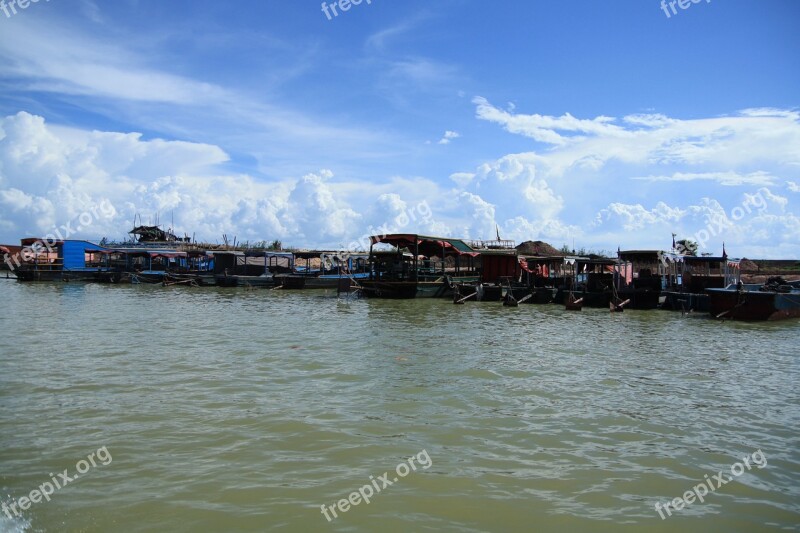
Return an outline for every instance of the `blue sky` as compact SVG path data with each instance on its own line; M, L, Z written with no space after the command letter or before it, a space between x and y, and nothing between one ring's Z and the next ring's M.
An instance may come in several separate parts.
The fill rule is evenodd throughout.
M319 0L253 1L41 0L6 16L0 4L0 243L52 233L103 202L114 207L86 223L72 237L123 239L136 214L175 225L175 231L216 243L224 234L251 241L276 239L301 247L358 247L360 236L385 230L432 233L471 238L501 237L610 251L628 248L669 248L672 233L701 240L701 251L720 253L723 240L731 256L800 258L800 3L792 0L685 0L666 16L659 0L572 1L370 0L328 19Z

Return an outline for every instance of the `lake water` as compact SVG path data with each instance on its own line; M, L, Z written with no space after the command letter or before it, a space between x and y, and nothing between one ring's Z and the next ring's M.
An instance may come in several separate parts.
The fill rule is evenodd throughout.
M54 478L66 484L12 519L0 512L0 531L644 531L800 530L800 321L754 324L712 321L700 316L658 311L612 314L598 309L569 314L556 305L507 308L493 302L455 306L447 300L390 301L336 298L335 293L62 284L25 284L2 280L0 327L0 497L8 507ZM679 498L719 472L732 480L662 519L654 506ZM338 502L371 485L370 503Z

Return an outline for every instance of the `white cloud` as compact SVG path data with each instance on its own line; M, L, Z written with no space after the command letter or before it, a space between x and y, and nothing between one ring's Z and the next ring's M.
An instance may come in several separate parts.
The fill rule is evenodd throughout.
M734 172L715 172L697 173L677 172L667 176L662 175L658 176L636 177L631 179L652 182L682 182L699 181L703 180L716 182L725 186L758 185L773 185L777 178L764 171L757 171L744 175Z
M466 187L475 177L475 173L463 172L455 173L450 175L450 179L454 182L460 187Z
M541 155L541 169L549 175L560 176L570 169L589 161L595 169L614 161L629 165L661 167L672 165L712 167L711 173L732 172L751 174L758 171L743 173L737 171L738 166L774 166L795 167L800 164L800 115L795 112L771 109L745 110L734 116L688 120L678 120L655 114L626 116L622 122L625 126L616 124L616 119L603 116L592 119L578 119L567 113L560 117L541 115L514 114L491 105L485 98L475 97L477 118L502 125L507 131L525 136L550 146L551 150ZM684 168L679 172L692 173Z
M330 169L309 173L299 178L287 177L274 181L260 180L246 174L225 173L228 155L217 146L177 141L143 140L141 134L87 131L48 125L42 118L23 112L0 120L0 241L13 243L22 236L43 236L104 201L116 207L112 216L98 220L72 237L97 240L103 237L123 239L139 214L147 224L158 219L166 226L174 220L176 233L194 235L201 241L219 242L224 234L241 242L277 239L296 246L338 246L347 243L370 228L400 222L402 231L449 231L446 212L435 216L431 207L444 203L438 198L446 193L429 180L396 178L380 185L335 179Z
M668 236L674 231L680 238L687 237L699 242L703 251L720 252L723 241L732 255L755 257L776 257L777 250L789 257L800 252L800 216L785 211L789 200L765 188L760 188L754 192L742 194L738 203L726 206L716 199L705 197L700 203L679 207L672 207L660 201L650 210L640 204L613 203L597 214L594 226L606 230L608 236L613 236L620 242L632 243L635 247L637 241L630 238L633 232L638 232L661 244L656 246L662 249L668 248ZM771 252L765 242L778 242Z
M526 153L510 154L471 173L454 173L451 181L476 192L497 207L498 219L509 210L533 224L516 224L533 233L560 225L586 228L582 237L602 248L626 243L631 247L658 246L674 229L690 235L708 225L705 219L744 202L746 197L763 198L770 205L766 214L755 208L732 229L726 230L726 239L753 257L755 251L772 258L778 250L800 254L799 241L786 241L796 224L791 201L765 189L784 182L783 176L795 174L800 161L800 112L777 109L747 109L729 116L683 120L652 112L626 115L620 120L604 116L586 120L567 113L557 116L518 113L514 108L500 109L481 97L474 98L477 119L498 124L507 131L532 139L545 147ZM522 212L524 204L536 205L535 216ZM523 173L531 180L532 190L518 182ZM795 182L786 182L790 192L800 188ZM501 189L511 177L516 187ZM587 211L597 213L594 222L586 216ZM716 205L703 197L717 196ZM482 180L491 173L492 179L488 185ZM751 194L747 187L763 187Z
M449 144L452 140L460 137L460 134L457 132L448 130L444 134L442 138L437 143L441 145Z
M654 208L649 210L640 204L624 204L615 202L599 212L596 218L595 224L600 225L612 221L622 226L625 230L630 231L644 229L650 226L678 222L685 216L686 212L678 208L673 208L662 202L658 202Z
M568 113L560 117L555 117L539 115L522 115L502 110L491 105L485 98L477 97L472 101L476 106L478 118L499 124L512 133L521 134L541 142L556 145L562 145L583 138L578 136L572 137L564 136L562 132L593 134L622 135L626 133L623 129L609 124L615 119L608 117L598 117L592 120L583 120L577 119Z

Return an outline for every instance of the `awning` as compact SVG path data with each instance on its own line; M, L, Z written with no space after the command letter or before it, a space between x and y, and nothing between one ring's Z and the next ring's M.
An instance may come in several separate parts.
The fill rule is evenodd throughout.
M408 248L410 252L414 247L418 247L419 253L429 257L434 255L439 256L443 253L446 255L465 255L474 257L480 255L466 243L462 239L457 239L427 236L412 234L390 234L386 235L371 236L370 240L373 245L381 243L392 245L399 249Z
M188 253L184 252L150 252L149 254L151 258L160 257L167 258L171 258L186 257Z

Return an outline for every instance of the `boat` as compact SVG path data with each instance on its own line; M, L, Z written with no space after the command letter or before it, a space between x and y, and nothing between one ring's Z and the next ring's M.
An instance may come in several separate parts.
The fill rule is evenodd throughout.
M260 250L237 251L233 250L212 251L214 259L214 273L216 285L224 287L275 287L275 275L273 271L278 272L293 268L294 255L290 252L283 252Z
M720 289L737 284L740 280L740 259L729 259L723 248L723 256L696 256L673 254L665 254L666 261L675 263L678 271L677 282L675 289L661 292L665 298L661 306L662 309L680 311L684 313L697 312L708 313L710 309L710 296L706 291L710 289Z
M0 274L0 277L7 279L16 279L16 275L13 273L16 267L15 262L19 264L19 254L21 251L21 247L10 245L0 245L0 254L2 254L3 260L0 264L0 272L5 271L4 275Z
M788 282L779 277L772 277L764 284L746 284L739 282L724 288L711 288L705 289L709 296L709 313L716 318L750 321L771 321L794 318L800 318L800 281Z
M164 283L169 277L188 270L188 253L172 249L168 250L137 248L116 248L103 252L109 256L109 264L112 268L110 275L100 280L114 283L155 284Z
M353 287L359 286L360 281L369 278L369 255L365 253L359 253L324 251L298 251L293 253L294 259L294 268L289 272L275 275L275 284L285 289L327 289L348 290Z
M21 239L22 248L29 251L21 253L21 262L15 271L18 280L22 282L56 281L67 282L94 282L109 274L112 270L104 259L107 250L103 247L87 241L79 240L66 240L49 243L49 247L44 247L41 239L31 238Z
M583 306L582 301L583 303L583 298L577 298L573 291L569 291L564 303L565 307L565 310L572 311L581 311Z
M453 295L455 285L460 282L476 282L480 279L475 266L475 258L480 254L467 244L464 240L411 234L391 234L370 237L369 268L369 277L360 282L363 294L368 297L385 298L418 298L447 297Z
M183 285L191 286L195 287L200 286L216 286L216 277L214 274L214 254L197 248L197 250L187 250L185 260L186 261L179 264L179 268L165 271L162 282L164 286Z
M495 241L469 241L470 247L478 253L474 263L478 276L475 280L463 280L455 283L453 298L455 303L463 303L467 300L502 302L506 305L517 305L529 300L532 296L528 281L522 275L530 272L526 258L518 255L514 241L504 240Z
M583 306L593 308L607 308L614 300L615 295L614 291L616 274L617 261L613 258L593 257L578 257L576 261L576 286L583 300Z
M662 291L675 287L677 274L674 266L665 259L666 252L658 250L631 250L622 252L618 250L618 283L617 292L622 301L629 300L629 308L646 310L657 309L664 299Z
M582 310L583 304L583 298L576 295L574 290L577 282L577 276L576 269L579 257L565 257L563 262L571 268L568 277L568 291L564 299L565 310L572 311L578 311Z
M533 295L529 302L535 304L564 303L571 281L572 265L566 260L567 256L557 255L559 256L536 256L527 258L527 279Z

